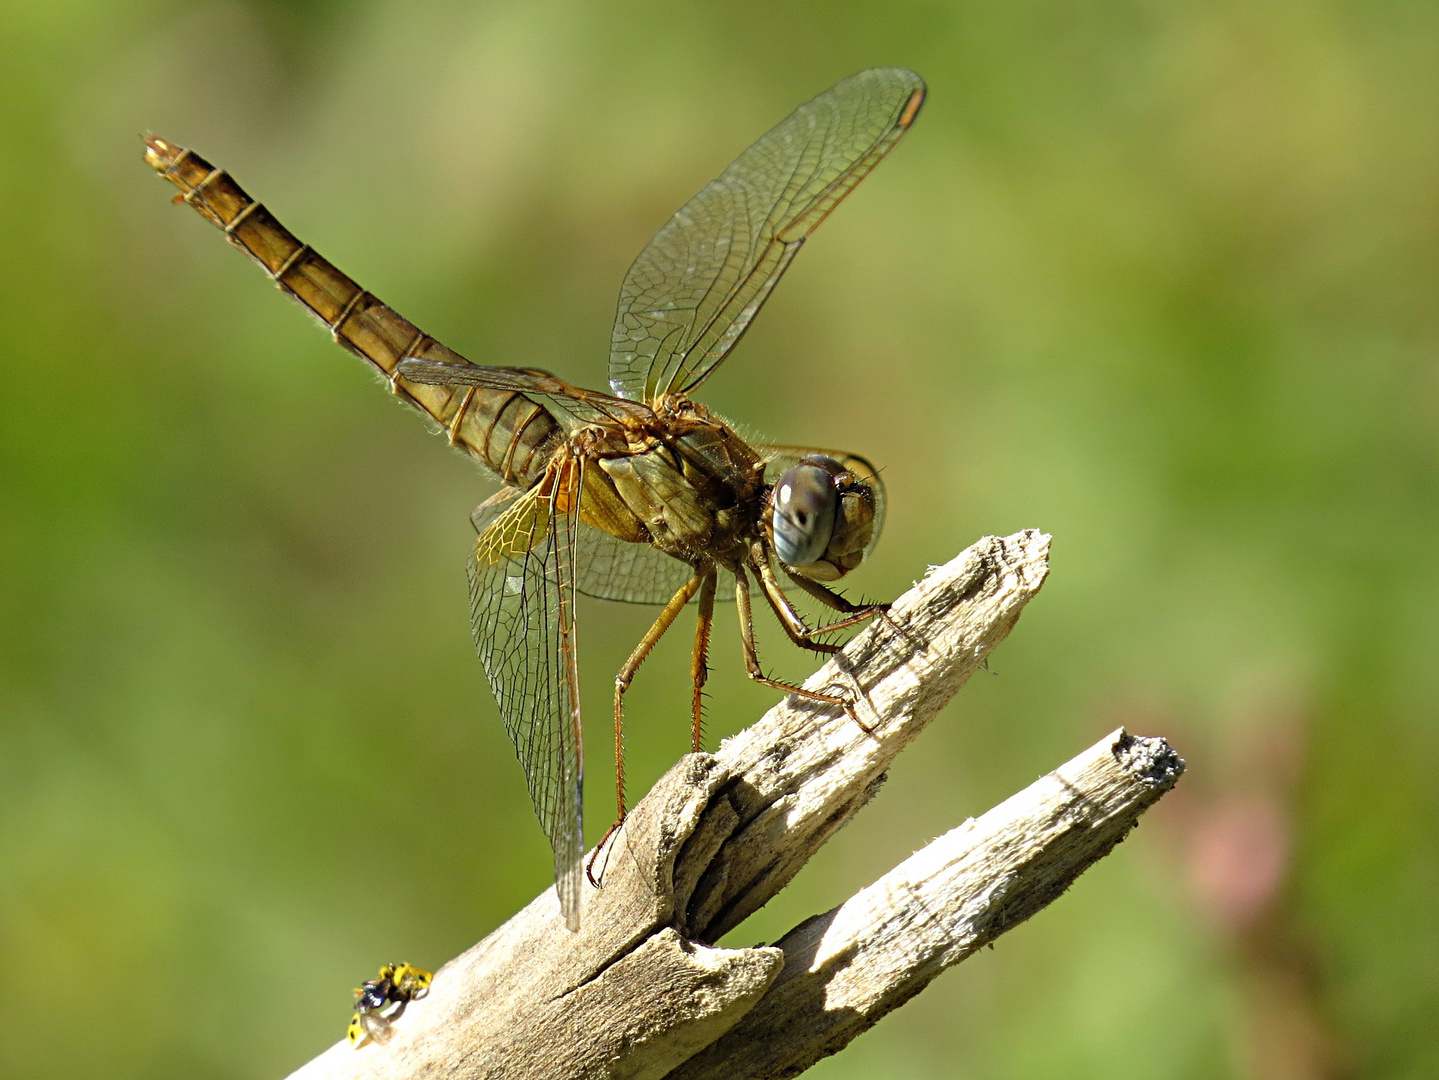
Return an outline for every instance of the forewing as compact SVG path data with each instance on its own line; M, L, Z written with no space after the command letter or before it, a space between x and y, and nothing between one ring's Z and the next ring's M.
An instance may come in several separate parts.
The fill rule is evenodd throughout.
M645 420L652 416L651 411L642 405L571 385L548 372L538 369L506 367L412 359L398 364L397 373L409 383L452 387L471 386L494 390L517 392L544 402L570 430L589 424L617 421L626 418Z
M692 391L720 362L749 325L805 239L852 188L893 148L913 120L925 95L924 83L913 71L879 67L851 76L802 106L746 150L672 217L633 263L622 286L609 366L611 390L619 397L653 403L665 391Z
M573 565L579 466L573 461L554 466L535 487L505 504L478 536L469 569L472 623L477 650L523 769L534 808L553 849L557 897L569 927L579 928L580 861L583 851L582 806L582 751L573 613L574 591Z
M766 463L765 480L769 485L775 483L784 472L805 457L812 455L822 455L835 459L858 478L869 485L874 494L874 531L865 551L866 560L873 553L881 533L884 521L887 500L884 484L877 470L868 460L859 455L833 449L780 445L765 445L756 447Z

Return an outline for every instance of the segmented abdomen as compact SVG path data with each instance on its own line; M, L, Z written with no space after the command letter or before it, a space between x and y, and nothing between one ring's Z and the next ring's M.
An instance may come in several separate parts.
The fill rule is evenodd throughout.
M327 327L336 341L385 374L393 393L427 413L445 428L450 441L487 465L508 483L526 488L542 473L549 454L544 452L561 434L559 424L543 406L521 393L476 387L435 386L412 383L394 374L402 360L417 358L452 364L468 363L466 359L422 331L358 285L286 229L264 205L250 198L229 175L192 152L154 137L147 137L146 161L181 191L181 199L224 232L228 240L258 262L281 290L295 298Z

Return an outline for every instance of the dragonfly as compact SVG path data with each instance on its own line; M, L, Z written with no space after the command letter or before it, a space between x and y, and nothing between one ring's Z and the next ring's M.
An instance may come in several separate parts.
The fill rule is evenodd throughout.
M607 393L574 386L541 369L475 364L422 331L303 243L225 173L192 151L147 135L145 159L195 209L325 326L335 341L374 367L397 397L416 407L503 486L472 515L477 537L467 565L472 623L477 651L524 772L533 807L553 850L557 903L569 929L579 929L583 832L583 751L576 636L577 594L663 607L616 677L613 701L617 819L595 854L626 818L623 730L623 696L650 651L692 601L698 610L692 657L692 747L698 752L719 572L732 578L746 673L760 684L856 715L853 694L809 689L764 674L753 637L752 583L795 645L823 654L838 650L828 636L882 613L888 605L852 602L829 587L861 564L877 541L885 507L884 487L874 467L855 453L750 444L726 421L690 397L740 340L810 234L903 137L917 116L927 91L921 77L901 68L874 68L846 78L797 109L748 148L669 219L632 264L622 284L609 355ZM838 615L812 628L790 598L797 589Z

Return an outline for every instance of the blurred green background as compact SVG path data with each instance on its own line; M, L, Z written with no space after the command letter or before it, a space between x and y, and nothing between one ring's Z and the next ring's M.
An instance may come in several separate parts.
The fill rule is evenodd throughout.
M1439 1074L1439 418L1439 6L1410 2L1087 3L792 2L128 2L7 0L0 21L0 933L7 972L0 1077L276 1078L343 1035L352 987L387 959L437 966L491 930L549 882L549 857L469 640L462 567L484 481L187 208L143 165L137 133L149 129L209 156L349 274L471 359L544 368L601 387L615 293L628 262L676 206L789 109L860 67L900 63L924 74L932 95L910 138L815 237L742 347L701 396L771 440L847 446L882 464L892 503L886 536L856 589L887 598L982 535L1039 526L1055 534L1052 578L993 662L899 762L878 799L731 942L769 940L1119 726L1169 737L1191 765L1179 788L1064 898L813 1071L815 1077L1433 1077ZM639 794L687 747L687 631L648 664L631 696L632 793ZM603 718L611 676L653 610L586 601L581 620L586 710ZM746 683L727 619L715 641L711 742L758 716L775 695ZM605 724L591 720L590 840L609 820ZM767 662L798 678L814 665L769 632Z

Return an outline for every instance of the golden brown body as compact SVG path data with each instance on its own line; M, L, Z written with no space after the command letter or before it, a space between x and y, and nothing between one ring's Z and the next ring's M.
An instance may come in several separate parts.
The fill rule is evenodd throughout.
M146 161L181 191L176 200L185 202L223 231L229 241L260 264L280 289L295 298L329 330L335 341L373 366L389 380L393 393L425 412L444 428L450 441L481 461L508 483L528 488L544 470L544 452L560 434L560 423L541 404L516 391L412 384L396 373L399 365L410 358L462 365L465 359L422 331L348 277L284 227L264 205L254 200L229 176L193 152L154 137L146 137Z
M925 97L922 80L903 69L872 69L842 81L797 110L749 148L666 224L631 266L622 288L609 362L610 394L574 387L541 370L473 365L379 301L294 236L230 177L192 152L150 137L145 158L198 211L323 323L335 339L385 375L392 392L432 416L455 444L491 470L506 486L475 511L479 535L469 567L472 625L481 660L523 767L535 809L554 849L558 903L571 928L578 926L582 815L582 745L574 629L575 593L661 604L664 609L615 678L614 711L618 822L624 821L623 695L641 664L689 601L699 599L693 659L692 739L699 750L702 692L719 570L733 573L746 671L759 682L855 713L850 695L812 691L764 675L755 651L750 601L751 578L794 642L823 653L835 651L822 637L880 612L885 605L851 603L822 585L852 571L873 547L883 512L883 489L873 468L857 455L751 445L687 395L715 370L746 329L808 236L905 134ZM811 630L782 590L777 572L844 617Z
M407 361L476 366L411 323L292 234L263 204L250 197L232 177L190 150L148 136L146 160L182 192L178 197L222 230L230 242L257 261L280 289L297 300L325 326L335 340L386 377L394 394L425 412L443 427L450 442L476 458L511 486L526 490L539 479L561 441L568 441L573 454L596 462L598 470L586 470L580 519L626 542L652 543L665 553L688 562L708 554L728 569L745 539L743 522L759 520L765 460L727 425L681 395L672 395L646 416L632 406L607 426L582 426L571 432L544 405L519 390L419 383L406 378L398 369ZM552 380L557 389L571 389L543 372L519 369L536 378Z

